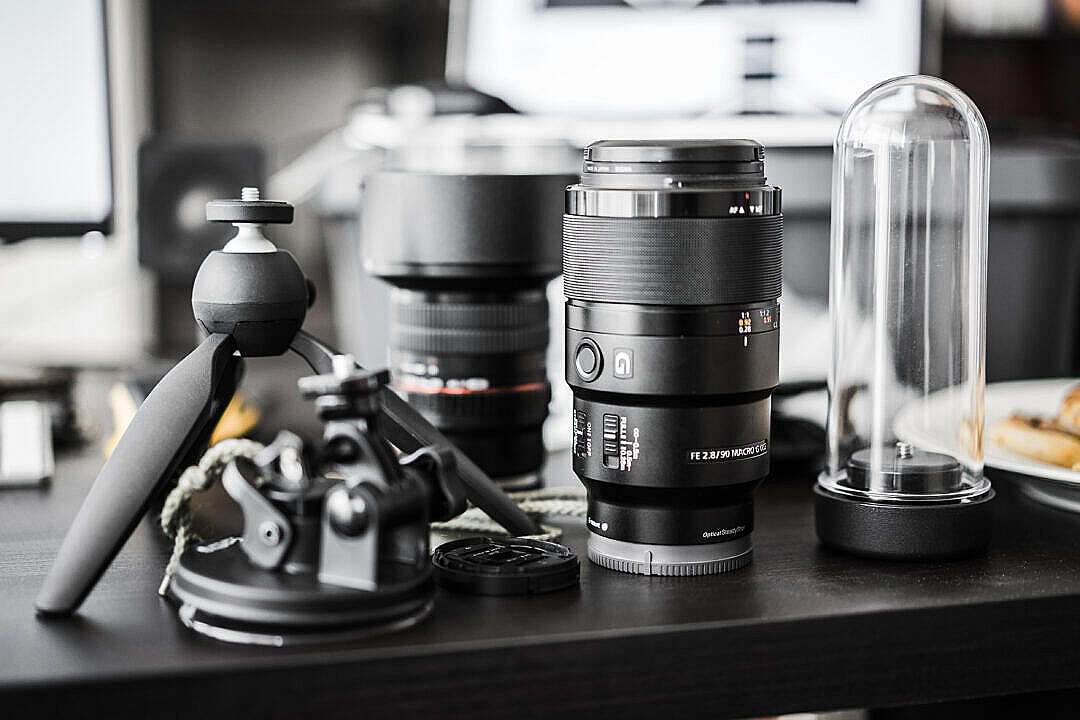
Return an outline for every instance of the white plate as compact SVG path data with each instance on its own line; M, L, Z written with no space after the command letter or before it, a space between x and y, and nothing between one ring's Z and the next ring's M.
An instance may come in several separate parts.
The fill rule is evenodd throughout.
M1022 484L1025 492L1038 501L1080 513L1080 472L1022 456L998 445L990 439L990 430L998 422L1017 412L1051 418L1057 415L1066 394L1080 382L1078 378L1059 378L996 383L988 385L985 392L986 431L985 463L987 467L1026 476L1030 481ZM919 446L933 448L937 443L933 436L946 437L956 433L945 428L925 428L914 422L915 412L922 414L921 405L904 407L898 414L894 426L895 434ZM933 408L934 403L947 403L948 397L939 394L929 396L925 401Z

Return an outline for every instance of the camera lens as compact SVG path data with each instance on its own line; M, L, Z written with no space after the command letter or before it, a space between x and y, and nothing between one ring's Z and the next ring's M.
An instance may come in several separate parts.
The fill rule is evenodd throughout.
M598 565L625 572L661 575L699 575L733 570L751 561L754 489L768 475L771 395L778 383L782 240L781 190L765 183L763 146L750 140L705 141L603 141L586 147L581 181L567 189L563 222L563 262L566 302L566 377L573 391L573 468L588 490L588 555Z
M395 389L495 480L507 488L523 489L537 485L544 456L542 430L551 394L546 362L549 328L548 282L560 272L559 221L563 190L574 176L477 173L461 174L383 170L365 179L362 242L366 270L392 284L390 328L390 366Z

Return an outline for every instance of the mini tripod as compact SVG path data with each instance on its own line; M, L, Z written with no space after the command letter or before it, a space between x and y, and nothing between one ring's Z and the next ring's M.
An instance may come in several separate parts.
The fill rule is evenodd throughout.
M200 453L239 383L242 357L276 356L292 349L320 375L332 374L342 355L301 329L309 305L314 301L314 288L291 253L277 249L260 231L263 224L292 222L293 208L289 203L261 200L257 189L245 187L241 199L213 201L207 204L207 220L236 224L239 233L220 251L211 252L199 268L192 291L192 305L196 321L207 337L160 381L139 409L96 480L68 532L35 604L42 615L68 615L77 609L128 538L156 495L182 464L190 464ZM538 525L507 498L486 474L451 444L426 420L390 390L381 387L377 394L378 415L383 436L401 451L411 453L425 447L448 446L454 458L453 472L469 499L516 536L542 533Z

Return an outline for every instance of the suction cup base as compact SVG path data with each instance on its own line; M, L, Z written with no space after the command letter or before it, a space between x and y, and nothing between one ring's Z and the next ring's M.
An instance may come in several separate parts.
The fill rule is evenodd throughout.
M374 590L348 588L319 582L314 572L294 574L260 569L252 565L236 542L222 548L222 542L190 549L181 558L171 584L171 593L181 603L180 616L182 622L195 631L228 642L277 646L313 642L342 641L406 627L421 621L431 610L434 592L430 562L419 566L383 561L379 568L380 585Z
M430 600L413 615L372 625L317 628L285 628L242 623L208 614L191 605L182 604L178 613L181 622L191 630L219 641L239 644L278 647L347 642L405 629L422 621L430 612L435 604Z
M817 535L823 544L834 549L862 556L890 560L927 561L959 559L984 553L990 540L993 490L971 499L946 503L904 502L881 502L833 493L815 483L815 521Z

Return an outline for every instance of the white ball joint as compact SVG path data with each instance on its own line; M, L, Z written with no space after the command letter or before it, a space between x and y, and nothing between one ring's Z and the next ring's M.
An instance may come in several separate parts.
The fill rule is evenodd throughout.
M224 252L237 253L271 253L277 250L276 246L263 235L261 223L243 222L232 223L237 229L237 234L227 242L223 249ZM261 200L259 187L244 187L241 191L241 202L257 202Z

